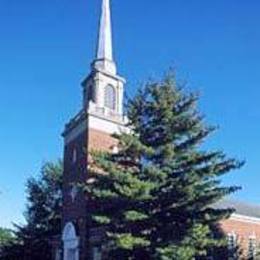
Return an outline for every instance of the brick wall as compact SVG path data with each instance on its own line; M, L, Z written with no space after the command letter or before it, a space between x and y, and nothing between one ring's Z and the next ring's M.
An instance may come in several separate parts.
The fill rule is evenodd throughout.
M93 129L89 129L89 142L88 147L89 151L93 150L109 150L113 149L114 146L116 146L117 142L114 138L112 138L110 134L97 130Z
M80 259L82 260L88 258L90 248L88 244L88 205L85 197L82 191L78 193L74 201L72 200L71 193L72 185L81 182L85 182L88 176L87 169L88 163L90 159L90 154L91 150L111 150L118 142L108 134L104 132L89 128L88 128L73 140L65 145L64 152L64 164L63 187L63 214L62 227L63 229L68 221L73 223L77 230L77 233L80 239ZM73 154L76 149L76 161L73 160Z
M78 192L76 196L74 201L72 200L71 193L72 186L85 181L87 174L87 155L86 151L87 145L87 133L83 131L76 139L69 143L65 145L64 154L64 163L63 186L63 214L62 225L64 229L66 223L71 222L73 223L77 230L77 233L80 238L80 259L85 259L84 255L87 250L86 246L87 242L86 232L87 222L87 207L85 198L82 192ZM76 161L73 160L73 154L76 150Z

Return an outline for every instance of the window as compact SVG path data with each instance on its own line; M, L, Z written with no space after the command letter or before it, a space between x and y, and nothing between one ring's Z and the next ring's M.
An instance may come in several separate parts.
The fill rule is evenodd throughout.
M228 241L228 247L229 255L230 259L236 259L237 253L237 234L236 236L235 232L231 232L233 233L229 233L227 239L228 239L227 243Z
M74 148L72 154L72 162L75 163L77 162L77 150L78 149Z
M114 145L112 148L112 153L114 154L118 154L119 153L119 149L118 146Z
M234 250L237 246L237 238L235 233L233 232L231 233L229 233L228 236L228 249L230 250Z
M88 92L88 101L96 102L95 101L95 90L93 85L89 85Z
M255 235L253 235L249 237L248 244L248 259L252 260L255 259L256 253L256 239Z
M79 191L77 185L73 184L72 188L71 189L70 194L72 202L75 202L75 200L77 196Z
M106 107L112 110L115 110L116 98L116 93L114 87L111 85L107 85L105 89L105 107Z

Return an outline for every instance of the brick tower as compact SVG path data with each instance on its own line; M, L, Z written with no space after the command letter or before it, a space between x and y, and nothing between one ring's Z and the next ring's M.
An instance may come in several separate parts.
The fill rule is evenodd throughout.
M88 207L84 196L77 187L77 183L85 181L88 175L88 158L89 152L93 149L109 149L112 151L117 148L115 141L110 135L116 133L124 129L125 120L123 114L123 96L125 80L121 77L117 75L116 65L113 59L112 46L112 36L110 6L110 0L102 0L102 6L100 22L96 57L92 64L90 73L82 83L83 91L83 97L82 108L79 113L67 123L63 134L64 140L64 166L63 189L63 230L62 234L63 260L82 260L90 259L97 260L101 259L100 244L98 234L98 230L92 229L88 222Z

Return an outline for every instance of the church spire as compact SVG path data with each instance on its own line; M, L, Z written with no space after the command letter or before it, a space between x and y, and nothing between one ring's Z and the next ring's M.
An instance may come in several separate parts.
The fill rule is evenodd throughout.
M96 59L94 62L94 68L96 69L105 71L109 73L116 74L116 68L115 64L113 60L112 34L111 18L110 1L111 0L102 0L102 5L100 21L99 28L98 42L97 47Z
M123 120L123 99L125 79L117 75L116 65L113 59L112 36L111 15L110 4L110 0L102 0L102 5L99 27L99 31L97 45L97 50L95 60L93 61L90 75L83 81L83 102L84 108L87 108L89 113L99 114L99 116L105 117L108 119L115 119L121 121Z
M110 0L103 0L102 7L102 9L100 21L99 35L98 40L97 54L96 58L99 59L106 59L111 61L113 60L112 47L112 36L111 19L110 4Z

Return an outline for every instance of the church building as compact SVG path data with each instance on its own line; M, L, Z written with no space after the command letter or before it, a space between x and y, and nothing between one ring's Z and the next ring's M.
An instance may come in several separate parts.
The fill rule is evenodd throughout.
M64 141L64 161L63 194L62 232L60 239L54 254L54 259L73 260L102 260L102 231L91 227L88 214L90 205L88 205L85 196L78 190L77 183L86 181L88 174L88 167L90 159L89 153L92 149L103 150L109 150L116 153L117 147L116 141L110 135L125 130L126 119L123 112L123 102L125 79L118 75L116 64L113 57L111 18L110 0L102 0L102 4L97 46L96 56L91 65L91 69L89 74L82 83L82 106L78 114L71 119L66 125L63 133ZM236 214L229 220L222 224L223 228L226 232L229 239L230 247L235 246L237 240L241 240L247 254L255 254L257 243L260 239L260 208L257 211L252 213L252 211L246 213L242 210Z

